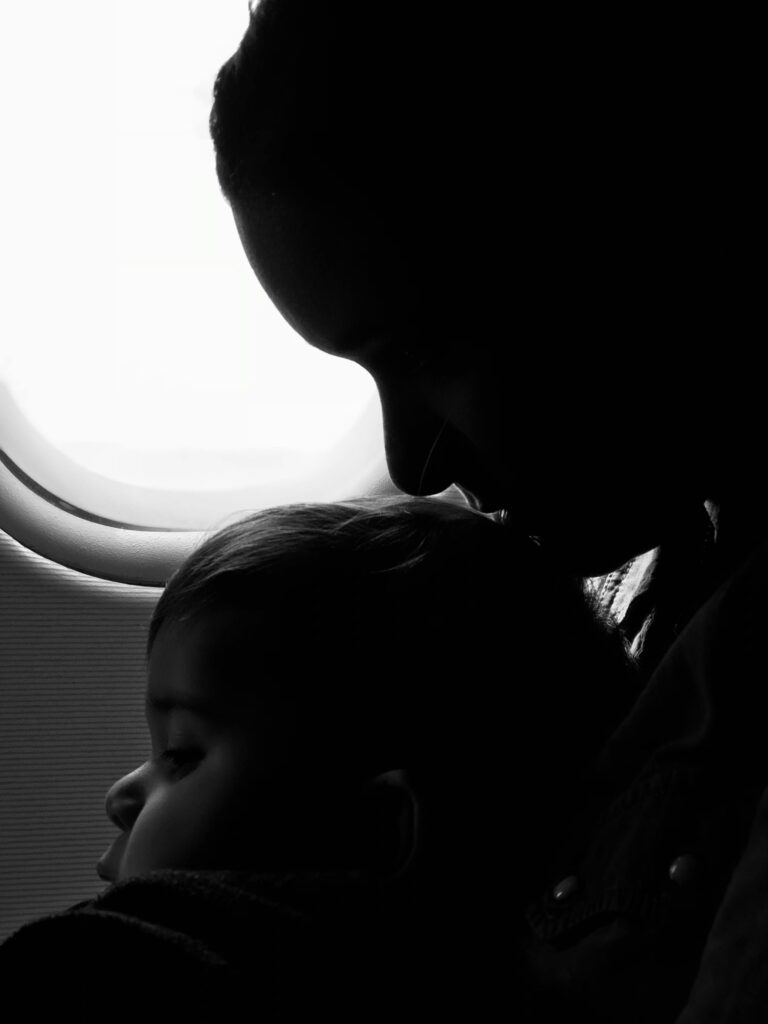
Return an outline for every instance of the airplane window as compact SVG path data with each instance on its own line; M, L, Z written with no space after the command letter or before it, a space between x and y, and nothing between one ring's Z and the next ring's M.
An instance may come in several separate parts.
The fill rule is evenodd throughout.
M0 320L0 441L8 456L28 475L71 505L108 518L153 527L198 529L239 508L297 500L331 500L357 493L385 474L380 414L373 381L359 366L323 355L304 344L274 309L246 263L227 204L219 192L207 124L215 71L237 46L248 18L245 0L138 0L128 6L80 0L69 4L8 5L0 17L0 74L5 138L11 141L0 205L4 229L0 257L6 289Z

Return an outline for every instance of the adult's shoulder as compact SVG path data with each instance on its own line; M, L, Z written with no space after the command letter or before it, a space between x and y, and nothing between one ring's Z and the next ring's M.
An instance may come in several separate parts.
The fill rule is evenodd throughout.
M768 612L768 542L763 541L742 558L690 621L657 669L661 683L675 677L696 681L697 692L711 702L711 711L727 718L737 728L755 726L759 702L765 697L766 665L763 640ZM751 720L743 718L745 711Z
M768 602L768 540L762 540L740 559L707 603L702 608L704 622L717 618L721 624L731 624L737 628L762 617Z
M707 1000L710 980L725 1002L761 963L757 954L740 963L739 943L746 935L760 942L760 956L765 953L765 851L768 844L768 762L765 757L766 708L768 691L763 640L768 602L768 544L760 543L744 556L688 622L650 677L640 697L604 748L588 787L556 837L546 876L527 911L530 934L525 937L525 959L536 985L549 997L565 999L568 1010L585 1000L596 1009L591 1019L671 1020L682 1009L698 972L695 1008L700 1013ZM737 988L714 981L725 964ZM768 1019L762 986L759 1016L747 1020ZM688 1016L684 1020L720 1020L726 1017ZM707 959L699 962L706 943Z

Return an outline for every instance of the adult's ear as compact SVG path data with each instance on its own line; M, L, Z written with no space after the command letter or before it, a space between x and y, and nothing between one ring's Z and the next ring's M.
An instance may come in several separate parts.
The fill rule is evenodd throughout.
M366 836L367 858L370 867L389 880L399 877L407 871L418 851L421 838L421 818L419 798L405 769L393 769L379 774L367 781L364 793L364 815Z

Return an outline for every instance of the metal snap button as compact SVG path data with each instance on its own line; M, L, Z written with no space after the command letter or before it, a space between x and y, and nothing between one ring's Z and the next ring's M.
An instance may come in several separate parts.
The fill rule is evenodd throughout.
M683 854L674 859L670 865L668 870L668 874L671 881L678 885L684 886L689 884L695 880L699 873L699 866L696 858L689 854Z
M569 899L578 889L579 885L577 877L574 875L564 877L553 889L552 894L553 899L559 902Z

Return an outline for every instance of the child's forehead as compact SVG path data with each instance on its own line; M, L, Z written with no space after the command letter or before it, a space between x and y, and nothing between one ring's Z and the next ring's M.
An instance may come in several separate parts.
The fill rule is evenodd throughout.
M259 646L258 629L253 615L241 609L219 608L186 619L166 622L159 628L148 662L146 698L148 705L161 709L175 703L190 706L211 707L245 701L251 702L275 698L276 685L267 673L259 671Z

